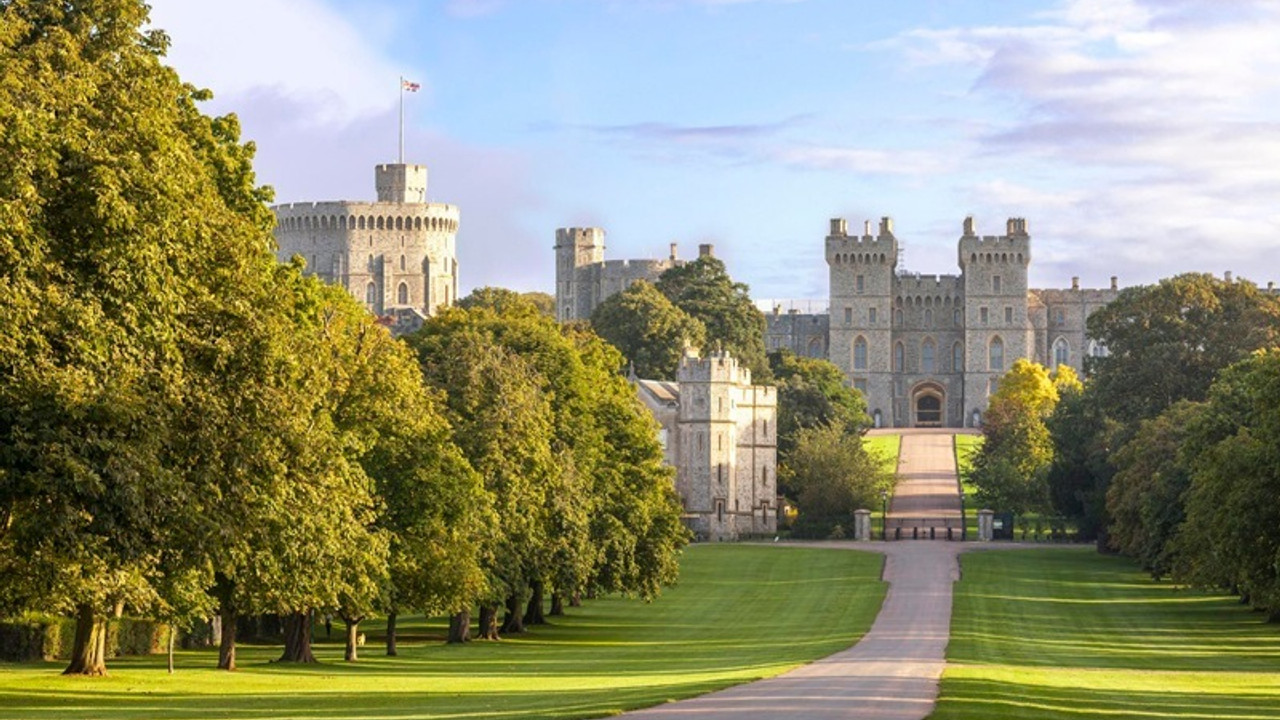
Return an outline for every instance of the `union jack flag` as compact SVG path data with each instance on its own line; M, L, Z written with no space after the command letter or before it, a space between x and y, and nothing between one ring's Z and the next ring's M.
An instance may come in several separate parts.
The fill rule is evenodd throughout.
M407 80L402 80L402 89L406 91L413 92L417 92L420 88L420 84L416 82L412 82Z

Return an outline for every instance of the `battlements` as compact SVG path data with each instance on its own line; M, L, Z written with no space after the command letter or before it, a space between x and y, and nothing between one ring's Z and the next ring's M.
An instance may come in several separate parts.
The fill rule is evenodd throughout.
M677 372L677 381L681 383L725 383L751 386L751 377L750 370L739 365L738 360L727 351L719 350L712 351L707 357L701 357L696 349L690 347L680 362Z
M405 204L426 203L428 179L428 171L426 165L406 164L380 164L375 167L375 185L379 202Z
M338 201L322 202L299 202L279 205L272 208L277 218L277 232L381 230L457 233L461 213L458 206L438 203L420 203L406 207L402 204Z
M638 272L646 274L651 273L659 273L671 267L680 261L668 259L661 260L647 259L621 259L619 260L607 260L597 264L606 277L612 276L629 275Z
M884 217L880 221L879 232L875 235L871 235L871 221L864 221L864 235L848 235L846 219L833 217L830 222L830 233L826 239L826 259L829 265L840 265L853 264L897 266L898 250L897 240L893 233L892 218Z
M1013 263L1025 267L1031 262L1030 237L1027 231L1027 224L1025 218L1008 218L1006 222L1006 234L978 236L973 216L963 219L962 234L958 244L958 262L962 269L972 264L1004 264Z
M599 227L567 227L556 229L556 249L579 246L597 246L604 248L605 230Z

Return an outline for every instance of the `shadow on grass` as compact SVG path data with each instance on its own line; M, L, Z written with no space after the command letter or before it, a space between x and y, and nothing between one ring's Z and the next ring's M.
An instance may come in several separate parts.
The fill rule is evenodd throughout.
M1174 718L1181 720L1280 720L1280 693L1263 693L1237 690L1228 694L1207 693L1202 690L1163 691L1108 690L1093 688L1056 688L990 680L964 679L943 679L942 698L930 720L950 720L960 718L982 718L986 720L1005 718L1048 720L1076 720L1105 717L1111 720Z

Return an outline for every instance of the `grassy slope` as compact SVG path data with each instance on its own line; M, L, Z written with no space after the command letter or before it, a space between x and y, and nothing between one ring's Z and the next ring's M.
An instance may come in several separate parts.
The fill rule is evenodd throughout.
M939 706L931 719L1057 718L1280 718L1280 627L1272 626L1230 598L1177 589L1169 583L1154 583L1123 558L1105 557L1083 548L973 553L962 556L963 580L955 586L952 632Z
M978 529L977 511L981 509L974 496L977 490L971 483L965 482L964 478L971 467L971 460L981 447L983 440L983 436L979 434L957 434L953 436L957 462L957 468L961 482L966 513L966 537L976 540Z
M592 600L549 626L498 642L449 647L438 642L443 628L436 624L403 623L399 658L383 657L374 641L379 627L366 622L371 639L359 664L341 663L341 625L335 622L333 643L316 646L322 664L308 667L272 666L266 662L280 653L277 647L243 647L239 655L241 670L233 674L212 670L217 656L210 651L180 652L178 673L166 675L163 657L116 659L109 663L111 676L102 680L59 677L60 664L0 665L0 716L7 718L93 718L234 717L238 719L370 717L423 718L594 717L692 695L780 672L852 645L872 624L886 589L878 580L881 556L850 551L719 545L690 547L684 560L681 583L652 604L614 598Z

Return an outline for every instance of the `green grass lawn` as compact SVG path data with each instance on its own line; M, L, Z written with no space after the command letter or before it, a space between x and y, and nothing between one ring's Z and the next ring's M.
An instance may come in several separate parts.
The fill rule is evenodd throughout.
M881 435L867 436L863 438L864 444L867 449L883 458L885 468L892 472L896 472L900 449L901 435Z
M333 643L317 644L318 666L280 666L267 663L279 654L279 647L241 647L238 656L241 669L233 674L214 670L214 651L180 651L177 674L165 673L163 656L112 659L109 678L61 678L62 663L0 664L0 716L7 718L303 718L390 717L399 718L573 718L596 717L694 695L778 673L852 645L868 629L880 607L886 587L878 580L882 557L853 551L731 545L691 546L684 559L680 584L651 604L617 598L593 599L552 624L500 642L447 646L439 641L444 629L439 623L403 622L399 657L387 659L374 641L381 628L367 622L370 639L358 664L342 663L341 624L335 622Z
M1178 718L1182 720L1280 718L1280 629L1228 597L1204 594L1153 581L1126 559L1101 556L1087 548L1049 548L1041 550L976 552L962 556L963 581L956 583L951 637L939 703L931 720L1012 718L1063 719Z

